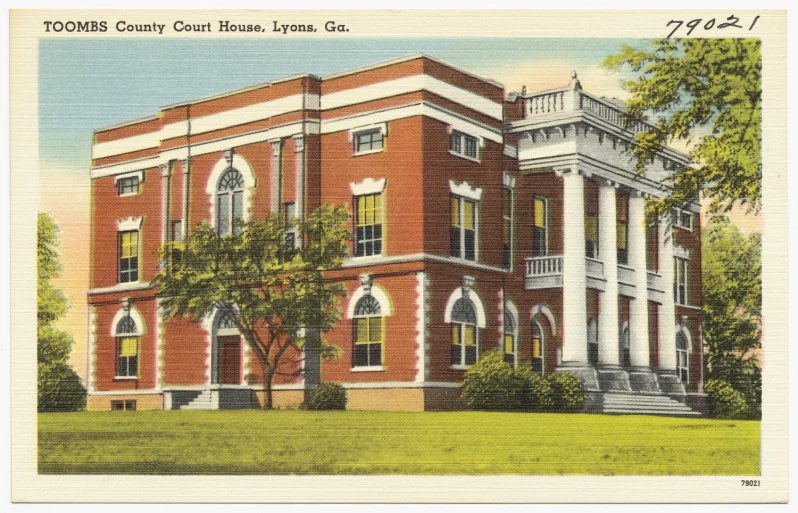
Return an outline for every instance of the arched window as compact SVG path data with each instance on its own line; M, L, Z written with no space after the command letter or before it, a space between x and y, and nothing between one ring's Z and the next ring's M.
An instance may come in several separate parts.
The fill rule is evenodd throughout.
M544 339L543 330L539 322L535 320L532 320L531 331L531 365L532 371L537 373L542 376L544 371L543 361L544 347Z
M132 317L128 314L120 319L116 327L116 377L138 377L139 344L140 340L138 327Z
M354 340L353 359L353 367L379 367L383 366L384 344L384 319L380 303L374 296L367 294L360 299L355 306L353 318L353 336Z
M473 303L465 297L462 297L454 303L451 315L452 335L451 364L457 366L467 366L476 363L478 346L477 316Z
M678 331L676 337L676 351L677 373L683 383L689 383L689 353L690 345L686 335L683 331Z
M217 186L216 199L217 232L222 236L241 232L241 228L239 224L243 219L244 179L240 172L233 168L229 168L221 177Z
M514 316L511 312L505 309L504 318L504 331L503 338L504 358L505 362L514 365L517 363L517 344L516 342L517 328Z

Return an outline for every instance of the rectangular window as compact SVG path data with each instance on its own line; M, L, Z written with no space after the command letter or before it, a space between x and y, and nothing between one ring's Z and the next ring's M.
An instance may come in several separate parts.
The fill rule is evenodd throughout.
M119 233L119 253L120 257L119 264L119 283L138 282L138 231L128 231Z
M355 318L355 341L353 359L353 367L363 367L382 366L383 348L383 317Z
M692 231L692 226L693 214L688 211L680 209L674 209L671 214L672 225L675 227L684 229Z
M111 411L136 411L136 400L111 400Z
M369 256L382 254L383 232L381 193L358 196L355 199L356 205L355 256Z
M131 176L129 177L121 178L117 181L118 195L120 196L138 194L139 192L139 180L138 176Z
M476 260L476 203L467 199L453 196L451 200L450 255L469 260Z
M356 154L381 150L383 147L383 136L382 131L378 129L370 130L356 133L354 136L354 150Z
M117 366L116 377L134 377L138 376L139 337L119 337L117 340Z
M674 300L676 304L683 305L687 305L687 286L688 260L682 258L674 257Z
M176 220L171 222L171 240L177 242L183 242L182 224L182 220Z
M627 222L620 221L616 223L616 235L617 257L617 263L623 265L628 265L628 244L627 240L628 230Z
M502 223L503 258L503 267L510 268L512 264L513 206L513 191L509 188L503 188Z
M547 256L549 250L548 245L548 202L547 198L539 197L535 197L533 207L533 227L532 231L533 247L533 257Z
M598 238L599 234L598 223L598 216L594 214L588 214L586 213L584 217L585 231L585 239L586 257L593 258L598 258Z
M457 131L453 131L450 137L450 152L473 159L478 159L478 138Z
M296 247L296 227L291 224L295 223L296 213L295 202L289 202L284 204L283 212L284 214L284 222L287 228L285 234L284 246L287 251L293 251Z

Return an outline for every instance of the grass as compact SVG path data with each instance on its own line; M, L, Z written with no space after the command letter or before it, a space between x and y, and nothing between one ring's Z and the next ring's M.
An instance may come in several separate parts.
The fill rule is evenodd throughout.
M176 411L88 412L65 414L38 414L40 474L491 474L694 475L758 475L760 471L760 422L635 416L466 412L356 412L248 411Z

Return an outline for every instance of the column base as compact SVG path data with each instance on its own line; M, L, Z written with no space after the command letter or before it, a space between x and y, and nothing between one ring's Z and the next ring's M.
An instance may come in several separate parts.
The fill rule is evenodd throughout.
M606 392L613 391L629 392L632 390L628 373L624 369L619 366L600 366L597 370L599 385L601 390Z
M637 392L660 393L662 392L657 378L657 374L647 367L631 367L628 372L630 385L633 391Z
M663 392L672 398L681 402L685 402L687 396L683 383L673 370L657 370L657 377L661 391Z
M554 373L570 373L577 377L580 380L586 391L600 391L599 382L596 369L588 364L579 362L564 362L562 366L556 368Z

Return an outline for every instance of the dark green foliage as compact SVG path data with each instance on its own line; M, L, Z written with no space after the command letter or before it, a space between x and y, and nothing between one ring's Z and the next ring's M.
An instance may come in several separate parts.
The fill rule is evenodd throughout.
M583 405L586 399L584 388L580 381L573 374L567 373L555 373L546 377L543 381L547 382L550 390L550 398L546 398L540 402L542 407L544 403L547 408L555 410L578 411Z
M340 383L334 382L323 382L315 389L310 392L307 402L307 409L312 410L345 410L347 402L347 395L346 391Z
M706 380L722 380L741 393L749 407L750 416L758 417L761 410L761 368L756 356L761 344L761 311L762 297L761 274L761 234L753 234L747 238L725 217L716 217L703 229L702 266L703 298L703 339L706 349L704 360Z
M748 409L745 399L741 393L733 388L729 383L719 380L708 380L704 385L704 390L709 395L711 412L712 416L717 418L734 419L746 417L748 413Z
M325 280L325 271L341 267L343 260L349 253L347 242L352 236L346 228L350 215L346 207L322 205L302 221L298 219L285 220L281 215L272 214L261 220L255 219L237 224L233 234L221 236L210 226L203 223L196 227L185 242L171 242L162 247L163 269L152 282L158 287L162 307L167 318L183 317L196 322L215 308L229 308L236 327L257 356L264 372L265 409L272 408L272 382L276 374L297 376L301 371L300 361L284 356L301 353L306 349L317 351L323 358L336 358L340 353L340 349L325 342L321 335L333 328L340 318L339 298L347 295L343 285ZM303 244L298 249L287 249L285 243L287 230L292 230Z
M653 130L637 134L630 151L638 160L638 171L642 170L653 155L671 140L698 140L690 154L695 165L672 175L671 180L674 190L672 197L658 205L660 211L667 212L694 198L699 189L713 200L710 209L714 212L730 209L736 202L755 212L761 208L761 136L762 84L761 43L759 39L691 39L659 39L652 42L649 50L640 50L624 45L620 54L608 57L602 64L606 68L619 69L627 65L640 76L623 84L633 97L626 103L632 117L646 118L655 125Z
M477 410L508 411L530 409L534 404L534 391L535 383L541 379L538 375L525 368L515 368L504 362L503 354L495 349L482 354L477 363L471 366L465 374L462 385L462 395L470 407Z
M57 363L53 364L38 364L38 412L63 412L84 410L86 406L86 391L80 378L70 366L64 363Z
M62 291L53 287L50 280L58 277L63 269L55 248L59 243L59 230L53 218L47 214L39 213L37 221L37 364L38 411L77 411L85 408L86 400L86 391L79 377L67 363L74 341L69 334L53 325L69 308L68 302Z

